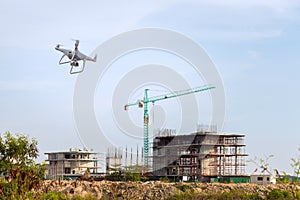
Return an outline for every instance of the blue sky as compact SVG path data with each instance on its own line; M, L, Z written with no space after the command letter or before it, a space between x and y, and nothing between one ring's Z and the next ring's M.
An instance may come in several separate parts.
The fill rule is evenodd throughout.
M290 158L296 154L300 139L298 125L300 117L299 71L300 33L300 4L297 0L278 1L280 0L242 2L237 0L221 1L166 1L162 2L132 1L130 3L113 1L87 1L80 3L63 1L0 1L0 21L1 25L0 52L1 67L0 80L0 133L8 131L27 134L38 139L41 154L48 151L64 150L81 145L73 118L73 95L76 76L70 76L68 66L58 66L60 54L53 49L58 42L70 47L74 44L71 38L81 39L80 49L88 54L105 41L118 34L135 29L147 27L156 27L174 30L186 35L202 46L213 61L222 77L226 95L226 117L223 132L238 132L246 134L247 151L251 158L274 154L271 165L281 171L290 171ZM252 170L251 165L247 171ZM113 79L113 74L108 74Z

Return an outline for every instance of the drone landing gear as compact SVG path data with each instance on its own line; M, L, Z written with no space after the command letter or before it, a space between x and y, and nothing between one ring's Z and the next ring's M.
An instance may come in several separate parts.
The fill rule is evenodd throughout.
M83 60L83 64L80 70L76 71L72 69L79 67L79 62L75 61L73 61L69 64L71 65L70 74L75 74L80 73L84 71L85 64L85 60Z
M71 68L70 70L70 74L75 74L83 72L84 70L86 60L82 60L82 65L81 69L76 71L76 70L73 69L75 68L79 68L80 66L80 65L79 61L73 59L75 58L70 59L72 60L67 61L63 61L63 60L65 56L66 55L63 55L60 60L59 63L60 64L65 64L70 63Z

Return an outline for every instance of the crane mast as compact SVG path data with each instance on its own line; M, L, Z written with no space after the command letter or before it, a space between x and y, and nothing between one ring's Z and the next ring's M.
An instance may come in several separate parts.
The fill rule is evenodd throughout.
M215 87L211 85L205 85L203 86L202 86L190 89L172 92L167 94L156 96L149 98L148 97L148 93L149 89L145 89L144 92L144 96L143 100L138 100L134 103L129 103L124 106L125 110L128 110L129 107L132 106L138 105L139 108L144 108L144 126L143 124L144 132L144 166L148 168L149 144L149 118L148 107L148 103L156 103L154 102L163 100L177 97L190 94L204 91L212 89L216 88Z

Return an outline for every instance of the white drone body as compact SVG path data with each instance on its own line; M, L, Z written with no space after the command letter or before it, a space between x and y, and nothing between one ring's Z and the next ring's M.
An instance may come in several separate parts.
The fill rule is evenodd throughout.
M59 43L55 48L55 50L57 50L63 53L63 55L60 60L59 63L60 64L65 64L70 63L71 68L70 70L70 74L72 74L81 73L84 69L86 60L87 61L89 61L96 62L97 58L97 56L96 54L94 58L89 57L82 53L78 50L79 42L79 40L75 40L75 47L73 51L72 50L60 48L60 47ZM79 67L79 62L77 61L82 61L83 63L81 70L77 71L74 71L73 68L75 67ZM63 61L63 59L66 55L69 59L69 61Z

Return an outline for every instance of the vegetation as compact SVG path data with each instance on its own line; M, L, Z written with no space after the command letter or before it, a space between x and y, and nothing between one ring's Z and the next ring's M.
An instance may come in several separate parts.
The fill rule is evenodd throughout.
M189 191L193 189L192 188L189 184L184 184L176 186L176 188L182 191L183 192Z
M1 134L0 141L0 172L3 176L0 180L0 188L2 195L0 195L0 199L18 199L23 199L26 197L34 195L30 191L33 189L38 189L43 180L45 172L45 168L44 165L37 165L34 160L38 157L37 141L34 139L29 139L26 135L16 134L14 137L10 132L6 132L3 138Z
M108 175L107 179L111 181L120 181L124 178L122 178L122 174L121 171L114 171L116 172L112 172L112 173Z
M264 199L257 194L246 194L244 191L240 190L230 190L229 192L217 193L195 193L187 191L188 192L178 193L171 197L168 198L171 200L171 199L180 200L196 200L200 199L211 200L242 200L240 199L247 200L260 200Z
M296 175L296 182L298 182L298 180L300 173L300 148L298 148L298 154L296 158L291 158L292 164L291 162L291 166L295 175Z
M235 190L230 190L229 192L215 193L214 192L208 193L196 193L188 191L182 192L183 193L178 193L173 196L172 196L167 199L184 200L194 200L198 199L213 200L261 200L265 199L272 200L291 200L300 199L300 192L297 193L297 197L295 199L291 193L291 192L284 190L274 189L268 193L265 197L260 196L259 194L255 193L248 194L243 191L238 189L233 189Z
M158 181L166 182L170 182L170 180L166 177L162 177L158 179L160 180Z
M111 169L109 170L114 171L108 175L107 179L111 181L146 181L149 179L142 174L143 168L140 166L130 166L132 167L127 167L127 170L121 170Z
M141 177L143 177L139 174L141 173L136 173L126 172L125 175L125 180L128 181L141 181Z
M96 196L95 198L91 193L86 194L84 197L77 195L75 195L71 198L69 197L65 194L57 192L51 192L47 193L44 193L41 198L43 200L97 200Z
M125 171L123 172L119 171L117 172L118 171L114 172L108 175L107 179L111 181L137 181L135 182L140 181L147 181L148 179L148 178L144 176L140 173L136 172Z
M290 200L295 199L291 196L293 195L289 192L284 190L282 191L278 189L274 189L267 195L267 199L273 200L284 199L292 199Z

